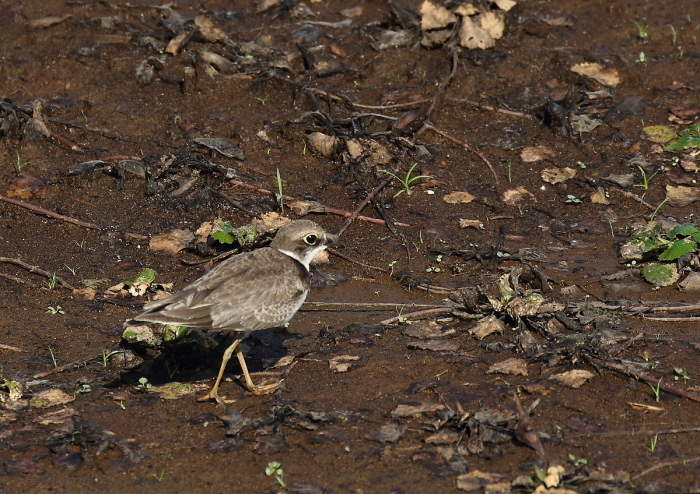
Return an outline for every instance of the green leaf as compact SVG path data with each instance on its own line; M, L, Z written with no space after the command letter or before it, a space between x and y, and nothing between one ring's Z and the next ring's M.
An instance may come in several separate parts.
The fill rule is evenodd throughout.
M672 240L678 236L690 236L695 238L700 232L695 224L689 223L691 224L686 224L678 225L673 228L667 233L667 237Z
M696 251L698 246L696 242L683 239L679 239L674 242L669 248L659 255L659 260L664 261L671 261L677 259L687 253Z
M658 286L668 286L676 282L679 277L675 264L668 264L652 263L642 268L642 274L647 281Z
M145 268L140 271L135 280L135 282L141 282L152 283L155 279L156 274L154 270L150 268Z
M211 233L211 237L215 240L222 244L232 244L236 238L228 232L220 230L216 232Z

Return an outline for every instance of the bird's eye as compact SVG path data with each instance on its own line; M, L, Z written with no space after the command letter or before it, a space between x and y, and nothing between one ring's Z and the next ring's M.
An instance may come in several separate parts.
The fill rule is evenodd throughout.
M304 237L304 241L309 245L314 245L316 244L318 240L318 236L314 234L310 234Z

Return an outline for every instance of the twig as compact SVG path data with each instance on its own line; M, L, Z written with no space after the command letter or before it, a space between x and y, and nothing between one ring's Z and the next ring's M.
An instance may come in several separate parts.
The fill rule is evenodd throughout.
M20 352L24 352L26 350L21 349L21 348L10 345L0 343L0 349L2 349Z
M76 288L62 278L54 273L49 272L35 266L29 264L25 262L20 259L14 258L0 257L0 262L17 265L25 269L31 273L41 274L49 279L54 279L58 282L64 287L71 290L76 290Z
M0 195L0 201L1 201L21 207L42 215L86 228L96 230L107 230L97 225L80 220L54 212L38 206L2 195ZM125 232L124 235L127 237L142 241L147 241L150 237L134 233Z
M700 461L700 457L695 457L673 461L658 463L635 475L631 477L631 480L636 480L648 474L660 469L672 466L681 465L685 465L688 463L693 462Z
M249 190L268 196L276 196L276 194L269 190L250 185L235 179L229 179L230 183ZM325 206L323 207L324 212L346 217L351 217L352 213L342 210ZM387 224L384 220L357 215L356 219L377 224ZM296 198L289 196L283 195L282 198L285 201L296 201ZM411 225L396 222L396 225L407 227Z
M520 118L524 118L535 119L536 117L532 115L524 113L506 109L498 108L483 104L478 102L472 101L462 98L446 98L446 100L454 102L465 103L479 108L484 110L496 112L511 116Z
M0 278L4 278L10 281L11 281L22 284L29 284L27 281L15 276L7 274L0 273Z
M646 202L641 198L635 194L628 191L623 190L619 188L615 187L614 190L616 190L622 195L626 197L637 201L641 204L649 209L654 210L656 209L656 207Z
M396 323L404 319L420 317L428 315L438 314L443 313L452 313L453 307L442 306L444 307L430 309L404 314L381 321L379 324L387 325Z
M696 322L700 321L700 316L680 317L650 317L642 315L642 318L646 320L658 321L675 322Z
M666 391L688 399L695 402L700 402L700 396L686 391L675 386L663 383L649 375L642 373L635 372L624 366L610 361L597 360L597 362L608 369L617 371L641 381L645 382L654 386L658 386L662 389Z
M496 185L499 186L500 182L498 177L493 167L487 158L482 153L463 142L452 136L437 128L429 122L425 122L419 131L414 135L413 140L415 140L424 130L431 130L436 133L458 145L464 149L474 154L482 160L487 166L493 175Z
M100 359L103 356L98 355L87 359L84 359L56 367L52 369L33 375L33 379L41 379L53 374L62 372L73 368L85 366L92 361Z
M440 308L444 310L445 306L437 306L434 304L397 303L383 302L371 303L357 302L305 302L302 307L302 311L308 310L307 307L340 307L339 311L358 311L362 312L371 311L377 311L394 310L398 307L407 308L407 307L416 308L429 308L433 309ZM337 309L311 309L318 311L334 311Z
M391 272L387 269L370 265L361 262L353 259L339 252L336 249L328 248L327 249L328 252L347 261L361 266L370 269L377 270L386 273Z
M344 223L339 230L338 235L339 236L350 226L353 221L370 201L385 187L393 180L394 176L389 176L384 180L376 187L369 193L352 214Z
M650 430L628 430L608 431L588 432L570 435L567 434L566 439L596 435L594 436L606 436L627 435L631 436L640 435L661 435L685 433L700 432L700 426L695 427L670 429Z

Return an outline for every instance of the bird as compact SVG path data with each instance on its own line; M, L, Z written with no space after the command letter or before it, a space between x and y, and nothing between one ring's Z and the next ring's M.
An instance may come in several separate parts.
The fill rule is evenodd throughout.
M166 298L144 304L143 311L131 321L181 325L193 328L235 333L235 341L225 350L216 381L209 393L198 401L216 400L222 406L225 401L218 395L218 389L228 361L235 352L243 372L247 389L257 396L271 392L279 387L280 383L254 385L250 376L241 347L241 341L254 331L282 326L289 322L304 302L310 290L310 275L309 266L314 257L329 245L338 242L338 236L327 232L318 224L309 220L294 220L281 226L269 246L232 256L215 267L189 285Z

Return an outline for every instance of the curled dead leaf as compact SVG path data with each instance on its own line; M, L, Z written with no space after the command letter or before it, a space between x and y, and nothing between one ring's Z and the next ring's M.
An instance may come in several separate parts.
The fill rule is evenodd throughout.
M486 50L495 46L495 41L491 34L481 26L479 21L474 21L472 17L463 17L459 33L460 42L460 46L470 49L477 49Z
M342 355L340 356L334 357L329 360L329 366L331 371L336 373L340 373L347 372L352 367L354 362L358 361L361 358L358 356Z
M553 167L542 170L541 175L543 181L554 185L555 184L562 183L576 176L577 172L575 169L569 167L561 168L557 167Z
M666 185L666 198L669 205L679 207L686 206L700 199L700 188L695 187Z
M460 228L467 228L484 229L484 225L482 221L478 220L464 219L460 218L459 220L459 224Z
M313 132L308 137L308 141L311 147L322 155L327 158L331 158L335 156L336 148L339 140L336 136L331 136L318 132Z
M194 234L187 230L177 229L164 234L153 236L150 240L149 249L154 252L166 252L171 255L175 255L179 252L187 247L195 238Z
M532 200L537 203L536 198L533 193L532 193L523 186L520 186L514 189L510 189L504 192L501 197L503 202L511 206L514 206L523 201L528 199Z
M532 147L526 147L521 151L520 156L522 161L526 163L532 163L554 158L556 156L556 152L550 148L544 145L540 145Z
M595 376L594 374L586 370L580 369L573 369L573 370L553 375L549 379L559 384L576 389L583 385L588 380Z
M487 374L521 375L528 376L527 363L524 359L518 358L510 358L499 362L498 362L490 366L486 373Z
M575 73L592 79L608 87L616 87L620 82L620 78L616 69L609 68L607 69L598 63L581 63L571 67L571 71Z
M457 191L446 195L441 199L448 204L467 204L473 201L476 197L469 193L464 191Z
M457 23L457 17L444 7L427 0L422 3L419 11L421 18L421 30L426 31L426 30L441 29L445 28L451 24Z

